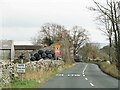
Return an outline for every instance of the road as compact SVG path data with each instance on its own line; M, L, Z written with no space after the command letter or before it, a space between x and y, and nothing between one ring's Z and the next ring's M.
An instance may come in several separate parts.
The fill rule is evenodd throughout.
M56 76L52 78L45 83L41 88L118 88L118 80L112 77L107 75L100 70L98 66L94 64L80 63L75 63L77 64L73 67L65 70L61 73L56 74Z

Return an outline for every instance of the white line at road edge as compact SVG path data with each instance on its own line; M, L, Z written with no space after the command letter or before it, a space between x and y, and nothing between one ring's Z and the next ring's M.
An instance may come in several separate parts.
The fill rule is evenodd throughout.
M91 83L90 84L91 86L95 86Z
M83 74L84 73L88 65L88 63L83 70Z

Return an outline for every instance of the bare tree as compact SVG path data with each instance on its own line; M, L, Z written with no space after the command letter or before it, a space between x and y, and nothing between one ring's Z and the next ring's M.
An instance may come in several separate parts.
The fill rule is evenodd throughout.
M99 47L97 43L86 43L81 49L80 47L81 53L81 54L84 60L89 59L97 59L99 57L100 59Z
M73 34L73 38L74 52L74 57L79 51L81 46L85 44L86 43L88 39L87 32L86 30L79 26L75 26L72 28Z
M63 59L65 62L65 63L70 64L74 63L74 55L73 54L75 53L71 52L71 50L73 47L72 39L71 36L67 30L63 32L63 38L60 43L61 43L61 48Z
M71 48L73 47L72 38L69 31L63 26L61 25L51 23L47 23L43 25L40 30L37 37L35 38L34 39L34 43L38 44L41 43L39 44L43 43L47 44L46 43L50 44L49 43L48 41L52 40L54 45L55 44L57 43L61 45L61 56L63 60L66 64L70 64L74 63L74 59L71 57L73 56L71 52Z
M62 38L62 33L65 29L64 26L52 23L48 23L44 24L41 28L40 33L43 32L45 37L50 38L52 40L56 41L56 39L59 40Z
M43 39L41 34L36 36L32 38L31 39L31 40L34 46L35 45L40 45L40 47L42 43L42 39Z
M33 38L32 37L32 41L34 45L38 45L45 44L49 46L50 45L53 43L54 43L62 39L63 31L65 30L64 26L52 23L47 23L42 26L41 27L39 31L37 36Z
M118 23L119 25L119 17L120 17L118 13L117 12L118 6L118 2L114 0L109 0L111 1L107 0L106 1L106 5L103 5L98 2L94 0L92 1L95 3L96 7L91 7L90 10L95 11L99 13L99 17L101 20L102 17L106 17L103 19L109 20L110 24L111 24L111 28L109 29L105 29L108 30L109 35L109 39L111 39L111 35L113 35L114 39L112 40L115 40L115 46L116 52L117 62L116 60L118 67L120 64L120 54L119 56L120 50L120 31ZM108 24L108 20L106 23L104 20L105 25Z
M97 17L97 20L101 22L99 23L103 24L99 27L100 31L102 31L103 32L106 37L107 35L107 37L109 41L109 61L112 63L113 62L112 57L112 51L111 51L113 46L112 46L113 44L112 40L113 42L113 37L112 36L113 32L111 22L108 18L109 17L102 15L104 16L101 16Z

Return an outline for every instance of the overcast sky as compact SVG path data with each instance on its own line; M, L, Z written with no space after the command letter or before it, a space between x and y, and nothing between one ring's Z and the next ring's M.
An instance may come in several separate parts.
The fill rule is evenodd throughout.
M77 25L81 26L86 29L89 33L90 40L91 42L106 43L106 38L102 33L102 32L97 29L97 25L95 21L94 22L95 14L95 13L88 10L87 7L92 6L94 5L92 1L93 0L0 0L0 39L8 39L13 40L16 42L24 42L28 43L29 40L31 40L31 38L36 36L41 26L42 25L48 22L51 23L56 23L62 25L63 25L66 27L72 28L73 26Z

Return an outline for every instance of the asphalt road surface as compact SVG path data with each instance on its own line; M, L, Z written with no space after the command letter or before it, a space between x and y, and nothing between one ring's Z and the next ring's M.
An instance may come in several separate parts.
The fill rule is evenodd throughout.
M56 76L52 78L45 83L41 88L118 88L118 80L112 77L107 75L100 70L98 66L94 64L80 63L75 63L77 64L73 67L65 70L61 73L56 74Z

